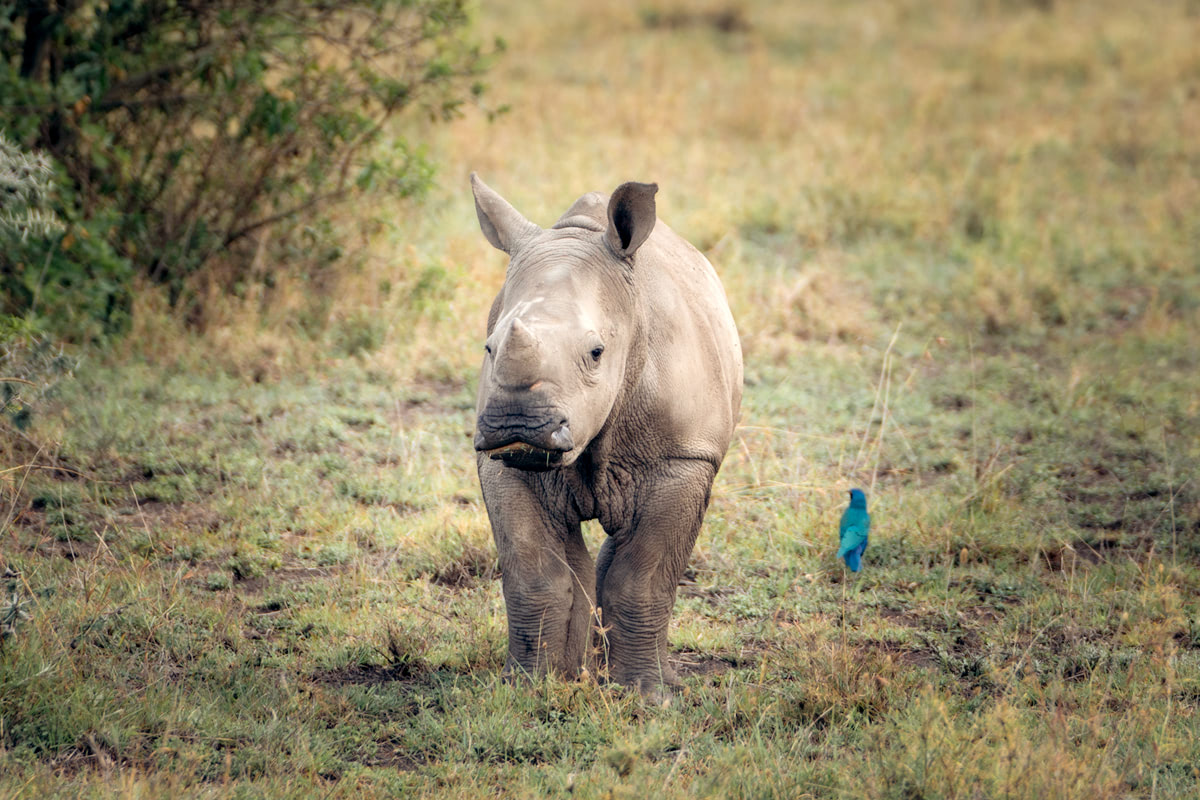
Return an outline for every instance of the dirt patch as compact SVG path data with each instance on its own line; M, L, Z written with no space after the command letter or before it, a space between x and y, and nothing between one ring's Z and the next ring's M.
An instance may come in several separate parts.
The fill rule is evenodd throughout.
M1097 532L1083 539L1098 552L1119 533L1141 537L1168 534L1194 521L1190 513L1197 501L1195 490L1186 483L1172 481L1160 454L1146 444L1139 435L1125 437L1097 438L1090 445L1090 454L1079 462L1064 465L1058 470L1059 490L1068 517L1075 527Z
M959 613L973 623L987 625L992 625L1002 619L1004 615L999 611L994 608L984 605L977 605L964 608ZM1010 602L1015 603L1015 600Z
M355 760L366 766L375 767L392 768L402 772L411 772L423 767L430 763L426 754L419 752L415 753L404 749L393 741L388 740L376 742L377 749L374 753Z
M961 411L973 407L974 403L972 398L959 393L949 393L937 396L932 399L933 404L937 407L945 410L956 411Z
M41 556L56 556L72 561L82 560L87 561L93 559L100 548L99 541L68 538L66 539L53 539L40 541L33 549Z
M1048 567L1054 571L1069 572L1073 569L1107 563L1124 558L1139 560L1149 555L1153 548L1153 540L1149 537L1131 537L1113 536L1082 538L1042 552L1043 557Z
M74 776L85 770L95 770L103 773L107 773L118 764L118 757L114 748L98 741L93 735L88 734L75 746L61 753L55 760L56 766L69 776Z
M757 665L762 655L769 647L768 643L760 641L748 642L737 652L712 653L712 652L683 649L670 654L670 664L682 678L697 676L704 677L718 677L734 669L750 667Z
M30 549L44 555L62 555L74 559L72 552L91 547L88 552L98 544L100 537L110 526L102 513L98 513L80 493L63 498L54 497L54 492L42 491L27 501L23 498L16 498L13 502L13 513L10 521L13 531L26 534L17 538ZM66 545L60 551L59 545Z
M722 599L735 594L736 590L729 586L722 586L702 587L693 582L687 583L681 581L678 588L678 595L687 598L704 600L714 607L718 607Z
M349 686L377 686L394 683L400 683L406 685L414 685L418 683L417 676L423 672L412 663L403 663L389 666L371 665L356 665L321 671L312 674L310 678L314 683L335 688Z
M643 23L647 29L680 30L693 28L700 29L706 28L722 34L744 33L752 29L742 7L732 4L707 10L675 9L665 11L649 10L643 12Z
M480 583L493 581L499 577L499 570L497 560L491 548L467 543L457 557L450 561L437 567L430 576L431 582L448 588L459 589L469 588Z
M145 534L153 540L168 531L193 533L212 532L219 529L222 520L214 511L198 503L173 504L154 501L144 501L114 507L110 516L102 513L91 502L80 502L67 507L52 507L36 500L14 516L13 525L40 537L31 547L42 555L59 556L73 560L90 557L99 549L106 548L101 539L126 541L130 534Z
M936 652L928 648L915 648L907 644L888 641L880 641L864 643L860 648L865 652L877 653L904 666L939 670L943 662Z
M925 616L912 610L904 609L882 608L879 612L880 616L892 623L904 627L920 629L926 627L924 623Z
M688 652L676 654L670 660L670 664L676 671L680 678L701 677L718 677L734 668L735 664L723 658Z
M691 563L680 578L677 585L677 593L679 597L704 600L714 608L719 608L724 599L737 593L733 586L712 583L714 577L725 569L728 565L708 565L701 554L695 554ZM768 570L762 570L759 576L764 577L773 574Z
M300 585L310 581L327 578L346 568L345 567L286 567L274 570L263 575L240 578L233 584L241 592L252 594L261 593L267 590L280 587ZM282 607L277 605L270 608L265 608L265 611L275 611Z
M893 652L893 656L898 662L907 666L936 670L940 669L941 661L937 654L927 650L900 649Z
M449 416L464 411L464 402L471 401L469 407L473 407L474 403L465 392L466 382L461 380L448 379L418 381L411 385L405 397L397 401L387 419L390 424L397 424L408 429L425 416Z
M901 665L935 670L944 673L956 681L962 692L968 693L987 684L985 664L986 644L976 625L992 624L1004 615L993 608L979 608L959 612L952 616L935 613L923 614L907 610L883 609L880 616L897 625L917 631L917 641L900 642L887 640L867 642L859 646L866 651L880 653Z
M141 500L118 510L117 514L123 525L132 528L142 527L151 533L166 530L179 530L197 532L214 532L220 529L221 516L205 505L188 503L180 504L163 502L156 500Z
M123 753L106 741L101 734L89 730L79 738L75 745L67 748L47 760L58 772L67 777L75 777L84 773L95 773L107 776L115 769L122 770L134 769L145 772L152 768L152 762L147 756L148 749L139 742L133 744Z
M992 607L974 606L958 612L956 617L947 617L940 613L923 613L907 609L896 609L888 608L880 609L879 615L890 623L911 629L939 634L952 633L967 646L978 646L980 636L971 628L965 627L960 623L993 623L1004 616Z

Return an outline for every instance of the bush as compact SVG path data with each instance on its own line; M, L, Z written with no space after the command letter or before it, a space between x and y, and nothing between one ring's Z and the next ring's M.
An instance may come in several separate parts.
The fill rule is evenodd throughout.
M61 231L63 226L58 218L44 209L45 199L50 186L51 169L48 161L43 155L26 153L11 142L0 131L0 233L6 245L27 239L31 234L35 237L46 237Z
M21 146L43 150L60 166L57 212L67 227L62 237L27 238L19 252L0 256L17 277L4 285L9 311L27 311L36 305L79 308L109 329L120 325L134 271L168 287L173 304L183 298L198 274L224 291L238 291L253 276L250 269L260 238L270 229L270 244L287 249L333 204L372 192L409 196L426 188L432 171L418 150L403 142L378 148L387 121L405 108L422 108L437 120L454 115L467 97L479 97L482 84L467 85L484 70L485 54L460 38L467 19L464 0L354 0L336 5L319 0L214 0L203 4L170 0L111 0L104 2L25 0L0 9L0 124ZM324 248L325 258L337 258L339 249Z
M22 321L12 317L0 317L0 434L10 424L20 431L27 427L35 406L52 393L61 380L70 378L78 362L66 354L61 347L56 347L50 342L33 334Z
M120 326L128 307L127 282L132 273L129 263L115 254L102 232L109 214L81 221L54 202L53 169L44 154L25 152L0 133L0 314L6 331L18 315L38 312L62 322L64 317L85 323L74 327L94 333ZM74 221L74 232L68 233L64 217ZM0 344L8 339L0 329Z

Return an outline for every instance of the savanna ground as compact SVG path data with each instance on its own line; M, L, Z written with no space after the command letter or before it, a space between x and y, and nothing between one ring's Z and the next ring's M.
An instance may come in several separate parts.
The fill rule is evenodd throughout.
M725 5L490 3L478 11L480 36L503 35L510 50L491 74L491 100L513 106L490 125L480 113L422 134L442 168L436 190L420 205L398 203L353 269L315 283L282 273L272 292L215 310L202 336L185 331L150 295L142 298L134 333L105 353L88 353L21 434L7 427L0 531L5 633L0 654L0 797L534 797L1195 798L1200 788L1200 5L979 1L778 4L748 0ZM667 708L592 682L502 683L505 613L468 435L487 306L502 280L504 260L480 236L465 179L474 169L532 219L547 225L580 193L634 179L659 182L659 215L708 254L722 276L742 334L748 376L742 418L677 604L670 640L686 684ZM867 488L875 523L863 573L848 577L834 558L837 517L852 485Z

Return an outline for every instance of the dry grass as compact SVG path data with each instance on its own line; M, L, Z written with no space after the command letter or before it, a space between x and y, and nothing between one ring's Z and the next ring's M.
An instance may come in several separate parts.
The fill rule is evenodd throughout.
M436 190L419 205L397 202L376 226L346 213L356 255L341 272L300 276L277 264L273 289L237 301L213 300L204 336L189 335L151 293L140 294L134 334L89 365L38 418L20 462L49 461L72 471L20 470L6 484L2 588L28 611L0 651L0 794L23 796L406 796L1100 798L1195 796L1200 758L1200 390L1196 318L1200 308L1200 16L1193 5L994 1L775 4L746 2L507 3L480 8L480 35L503 35L510 49L491 75L490 103L513 107L490 124L481 113L419 132L442 169ZM722 276L743 338L748 374L742 424L720 475L671 630L687 689L665 710L593 683L500 684L505 617L468 439L484 320L505 264L479 234L465 176L475 169L534 221L549 225L580 193L633 179L658 181L660 216L707 253ZM837 516L850 486L867 486L875 521L863 575L849 580L832 557Z

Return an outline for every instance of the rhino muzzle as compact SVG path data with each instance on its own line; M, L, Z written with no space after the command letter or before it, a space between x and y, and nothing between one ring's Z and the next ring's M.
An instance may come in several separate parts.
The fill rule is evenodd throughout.
M547 471L560 466L564 455L575 447L567 420L552 416L550 420L532 421L517 416L485 413L478 418L474 445L476 450L485 453L493 460L501 460L506 466L529 471Z

